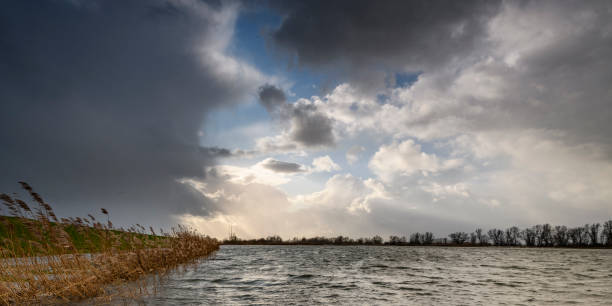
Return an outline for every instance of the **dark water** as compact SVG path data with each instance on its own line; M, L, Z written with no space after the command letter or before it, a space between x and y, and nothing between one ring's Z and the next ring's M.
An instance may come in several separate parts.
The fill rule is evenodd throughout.
M367 246L222 246L217 255L181 273L173 273L163 282L156 296L145 298L147 304L171 305L188 304L383 304L422 305L559 305L573 304L592 305L612 305L612 250L600 250L489 248L399 247Z

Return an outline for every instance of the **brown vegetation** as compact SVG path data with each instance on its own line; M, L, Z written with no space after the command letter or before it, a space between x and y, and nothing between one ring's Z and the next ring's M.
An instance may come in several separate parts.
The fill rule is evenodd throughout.
M37 208L32 208L24 201L6 194L0 194L0 199L12 217L0 216L0 304L23 304L65 302L95 297L99 300L110 301L113 297L139 294L148 289L141 276L148 273L156 273L161 276L170 269L206 256L218 249L218 241L181 226L168 233L156 234L151 227L148 234L143 226L137 225L128 229L115 229L108 218L105 223L98 222L92 214L85 218L72 218L58 220L52 209L27 183L21 182L22 188L27 191L37 204ZM139 280L136 286L112 286L123 282ZM108 217L108 210L102 209L102 213Z

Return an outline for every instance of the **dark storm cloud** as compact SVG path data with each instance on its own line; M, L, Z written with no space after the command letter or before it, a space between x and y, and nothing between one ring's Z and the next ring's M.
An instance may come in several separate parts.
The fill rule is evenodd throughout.
M259 99L261 103L269 112L273 112L281 107L285 104L286 100L286 96L282 90L270 84L266 84L259 88Z
M333 145L335 141L333 131L332 120L323 113L318 111L315 105L311 104L294 103L290 104L286 103L286 97L282 89L270 84L266 84L259 88L259 96L260 102L268 111L268 112L287 125L289 132L290 140L307 147L326 146ZM291 149L295 149L295 146L288 145Z
M231 157L233 154L229 149L216 147L202 147L201 146L200 151L208 157L213 159L219 157Z
M214 107L240 99L244 93L236 84L225 81L209 69L204 68L196 52L196 44L207 41L213 22L209 17L222 7L211 7L199 2L178 5L161 1L3 1L0 10L0 170L0 190L7 192L15 190L18 179L28 181L63 214L83 214L101 207L107 207L119 222L168 222L166 215L184 210L196 211L203 214L201 197L175 180L185 177L203 177L203 167L211 164L215 157L228 155L228 150L200 148L197 134L206 113Z
M499 1L370 1L366 0L326 1L273 1L272 5L286 16L279 28L269 33L274 44L296 58L300 64L325 69L331 64L348 65L351 72L350 78L364 81L374 78L385 78L379 69L384 68L418 71L431 67L444 65L455 58L465 56L482 41L483 34L486 30L486 22L498 12Z
M305 171L300 164L280 161L272 159L268 159L262 162L262 166L267 169L275 172L284 173L292 173L303 172Z

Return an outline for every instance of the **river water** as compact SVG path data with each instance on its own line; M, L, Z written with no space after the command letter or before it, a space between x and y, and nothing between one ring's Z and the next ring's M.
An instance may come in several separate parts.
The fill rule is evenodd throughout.
M612 305L612 250L578 249L469 248L445 247L328 246L222 246L216 255L180 272L171 273L161 284L156 295L144 298L145 304L166 305L203 304L225 305L230 304L353 304L456 305L560 305L572 304L593 305Z

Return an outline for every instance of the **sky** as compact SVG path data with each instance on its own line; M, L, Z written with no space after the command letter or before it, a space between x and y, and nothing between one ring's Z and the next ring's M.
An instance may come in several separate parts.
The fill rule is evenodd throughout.
M444 237L448 232L548 223L572 226L612 219L612 3L608 1L209 1L190 0L116 1L88 0L8 1L0 6L0 192L19 192L17 181L28 181L55 209L59 216L83 216L107 208L115 225L143 224L166 228L181 223L218 238L227 237L230 226L241 239L275 235L283 237L403 235L428 231Z

